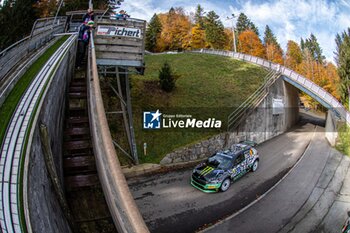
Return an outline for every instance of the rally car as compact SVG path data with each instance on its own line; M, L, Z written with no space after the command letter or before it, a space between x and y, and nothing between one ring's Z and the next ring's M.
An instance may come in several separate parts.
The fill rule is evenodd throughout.
M191 184L196 188L202 191L207 193L220 191L224 192L228 190L230 186L232 181L236 180L241 177L248 172L251 171L255 172L258 168L259 162L259 156L257 150L247 143L240 143L232 146L230 150L220 151L216 153L210 157L204 162L196 166L193 171L191 179Z

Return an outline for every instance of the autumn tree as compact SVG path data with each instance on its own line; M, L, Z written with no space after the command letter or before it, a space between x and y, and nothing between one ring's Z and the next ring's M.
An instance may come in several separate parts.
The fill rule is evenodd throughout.
M341 100L345 103L347 102L349 107L350 105L350 99L349 101L350 95L350 28L348 28L348 29L341 33L336 35L336 54L335 58L338 66L338 72L340 79L340 83L339 87L341 94Z
M287 44L286 60L285 63L286 67L287 67L293 70L298 71L298 66L302 63L303 59L301 48L299 46L295 41L289 40Z
M258 36L254 31L250 30L246 30L239 35L239 42L240 40L239 47L239 51L243 53L249 54L255 56L263 58L265 58L265 49L261 41Z
M57 4L59 4L60 3L55 0L39 0L41 1L37 1L35 5L34 3L34 7L38 9L40 15L38 15L42 18L55 16L55 14L58 8Z
M278 42L277 41L277 40L271 29L270 29L268 25L266 25L264 35L264 44L266 52L266 58L274 63L283 64L283 51Z
M244 13L240 13L239 17L238 17L236 25L236 29L239 36L242 32L243 32L247 30L252 30L255 34L259 36L259 32L257 28L254 24Z
M232 50L234 49L233 42L234 42L233 39L233 33L231 29L227 28L224 29L226 39L225 41L224 50Z
M203 48L206 46L205 36L205 32L201 27L199 24L197 24L193 26L191 30L191 38L190 47L194 49Z
M156 48L157 42L158 39L162 30L162 26L157 14L154 14L150 21L146 30L145 47L148 51L154 52Z
M159 18L162 26L162 30L160 36L160 37L157 41L157 51L159 51L185 49L190 46L191 32L191 23L188 16L184 12L183 8L171 8L168 13L164 14L159 14Z
M221 49L224 47L225 41L224 27L218 16L214 11L209 11L206 17L205 30L206 40L209 45L213 48L217 49Z

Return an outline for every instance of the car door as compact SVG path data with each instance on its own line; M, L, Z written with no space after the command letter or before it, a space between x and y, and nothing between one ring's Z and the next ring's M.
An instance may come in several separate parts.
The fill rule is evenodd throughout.
M240 153L237 157L233 163L232 176L233 180L234 179L241 177L246 171L247 166L244 154L242 153Z
M252 150L253 149L248 149L250 150L246 150L244 153L245 158L246 162L247 167L248 166L251 165L254 161L255 159L254 154Z

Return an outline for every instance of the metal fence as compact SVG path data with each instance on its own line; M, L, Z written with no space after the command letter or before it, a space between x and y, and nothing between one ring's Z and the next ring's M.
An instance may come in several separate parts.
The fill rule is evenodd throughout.
M195 50L191 52L200 53L213 54L218 55L232 57L236 59L245 61L256 64L275 71L279 72L289 80L291 81L290 83L308 94L316 98L326 107L330 109L343 119L350 125L350 114L340 102L334 97L321 87L316 84L310 80L306 78L292 70L288 68L283 66L264 59L249 55L241 53L236 53L229 51L203 49Z
M241 122L255 109L256 109L263 99L268 95L269 91L269 87L279 78L281 74L280 73L275 71L276 70L272 70L265 76L264 81L264 83L251 95L233 112L229 115L228 120L228 131L233 130L237 127L238 127Z
M65 27L66 21L66 17L57 17L56 20L52 17L53 18L45 18L36 20L34 24L30 35L17 42L0 52L0 82L2 82L7 73L19 63L21 62L23 58L33 51L39 48L53 38L54 34L63 32Z

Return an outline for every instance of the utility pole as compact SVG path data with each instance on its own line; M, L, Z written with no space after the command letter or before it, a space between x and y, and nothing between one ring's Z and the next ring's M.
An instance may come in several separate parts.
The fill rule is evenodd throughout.
M232 14L231 13L232 17L227 17L227 20L232 20L232 25L233 41L233 46L235 54L237 52L236 43L235 31L234 22L235 16L236 15Z

